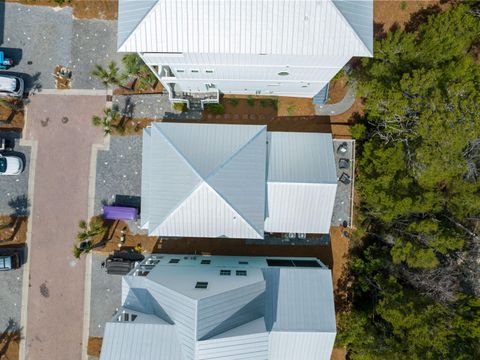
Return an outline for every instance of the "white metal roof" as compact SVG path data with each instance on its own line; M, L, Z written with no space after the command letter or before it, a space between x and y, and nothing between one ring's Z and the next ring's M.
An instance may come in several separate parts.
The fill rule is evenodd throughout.
M166 236L176 236L258 238L263 238L265 195L266 126L256 126L200 124L157 123L143 133L142 213L142 226L149 229L149 235Z
M268 153L267 207L264 231L271 232L300 233L329 233L337 186L336 169L333 151L333 142L331 134L282 132L269 132L268 137L269 142Z
M201 0L177 0L173 1L159 0L152 6L151 1L120 0L118 51L126 52L189 53L210 53L299 55L312 56L335 55L362 56L373 56L373 0ZM131 2L139 4L137 8Z
M139 316L132 322L109 322L106 327L101 360L139 358L149 360L155 354L155 359L287 359L291 360L320 359L329 359L336 331L331 271L322 267L309 268L275 267L268 266L266 258L201 256L165 255L146 278L130 275L124 277L123 309L127 312L132 311L139 315L138 309L143 307L146 317ZM234 275L235 270L240 268L247 271L250 281ZM208 289L195 289L195 281L208 281ZM230 269L233 273L229 276L219 276L220 269ZM159 316L159 324L151 324L150 317ZM135 300L131 303L128 294L135 290ZM179 263L170 263L171 258L180 258ZM211 264L201 264L204 259L210 260ZM192 296L192 292L205 293L199 296ZM238 265L242 259L248 264ZM137 302L146 302L138 306Z

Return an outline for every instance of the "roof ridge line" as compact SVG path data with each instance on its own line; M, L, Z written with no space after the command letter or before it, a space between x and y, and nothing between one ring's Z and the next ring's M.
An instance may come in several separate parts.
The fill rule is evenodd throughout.
M160 222L155 228L156 229L172 215L178 207L194 193L201 185L201 184L207 182L203 178L187 159L183 154L173 143L170 139L160 128L156 126L151 128L158 130L158 132L164 139L167 143L184 161L191 169L200 179L200 180L187 196L177 203L175 207L167 214L163 218Z
M247 146L260 135L267 126L263 125L262 129L260 130L254 135L243 145L233 153L223 162L218 166L215 168L206 176L205 181L207 182L209 181L207 180L216 175L219 171L226 164L235 157Z
M373 51L370 51L370 50L363 40L360 37L354 27L350 22L344 15L337 6L333 0L329 0L328 2L334 7L337 12L343 19L348 25L350 29L351 29L355 36L360 42L364 48L372 57L373 55Z
M156 3L152 5L152 6L149 11L147 11L145 15L141 18L137 24L132 30L119 47L118 45L117 47L117 53L122 48L136 30L139 28L140 24L142 24L145 19L152 11L161 1L162 0L156 0Z
M257 234L261 236L262 240L264 237L264 235L259 233L259 231L245 218L243 214L239 211L223 196L212 186L206 181L203 182L208 186L209 190L210 188L213 192L213 193L220 197L230 209L237 213L250 228L254 230Z

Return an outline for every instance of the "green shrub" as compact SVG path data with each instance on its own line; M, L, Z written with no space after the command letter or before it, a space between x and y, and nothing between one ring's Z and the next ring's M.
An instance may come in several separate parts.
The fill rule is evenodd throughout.
M261 100L260 98L260 105L263 107L267 107L269 104L269 100L267 99L262 98Z
M271 106L276 110L278 110L278 98L272 98L271 100L270 98Z
M225 113L225 109L223 104L220 104L217 103L213 104L207 104L207 108L211 113L215 114L222 115Z
M173 103L173 108L178 111L182 112L186 112L188 109L187 104L182 102L178 103Z
M401 10L406 10L407 8L407 3L406 1L402 1L400 5Z
M230 105L234 106L235 108L238 105L239 101L238 99L233 97L234 98L230 98L229 101Z
M291 104L289 104L286 109L289 116L292 116L294 114L295 110L295 105Z
M254 106L255 102L255 98L254 100L253 96L249 95L247 98L247 104L251 106Z

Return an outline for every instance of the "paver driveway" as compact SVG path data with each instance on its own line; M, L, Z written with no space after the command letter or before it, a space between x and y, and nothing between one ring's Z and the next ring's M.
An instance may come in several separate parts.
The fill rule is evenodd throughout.
M71 250L75 237L79 220L87 218L89 168L92 144L102 142L102 134L100 130L92 127L90 121L93 114L100 114L105 104L105 96L35 95L28 106L26 138L38 141L32 213L32 233L30 253L30 281L28 295L26 339L26 358L32 360L75 360L81 358L85 264L83 260L77 261L73 258ZM61 123L64 116L69 120L65 123Z

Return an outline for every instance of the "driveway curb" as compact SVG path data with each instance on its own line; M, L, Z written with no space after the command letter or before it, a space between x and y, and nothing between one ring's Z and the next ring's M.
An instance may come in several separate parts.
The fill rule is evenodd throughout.
M91 252L86 255L86 264L84 286L84 316L83 320L82 351L82 360L88 360L88 345L90 322L91 285L92 267L92 254ZM96 168L98 151L108 151L110 147L110 136L105 136L103 144L93 144L92 146L90 164L88 195L88 205L87 220L94 216L95 189L96 179Z
M105 89L66 89L62 90L56 89L43 89L37 93L43 95L51 95L80 96L78 95L87 96L100 96L113 95L113 92L110 88L107 92Z
M27 329L28 307L28 298L30 274L30 256L29 252L31 247L32 229L33 222L32 220L34 201L34 188L35 172L38 146L38 142L34 140L27 140L22 137L19 143L22 146L29 146L31 149L29 169L28 189L27 198L30 202L30 209L28 214L26 242L27 260L23 266L22 293L22 301L20 325L21 329L21 338L19 348L19 360L25 360L26 356L26 337ZM26 106L24 112L24 129L26 129L28 114L28 106Z

